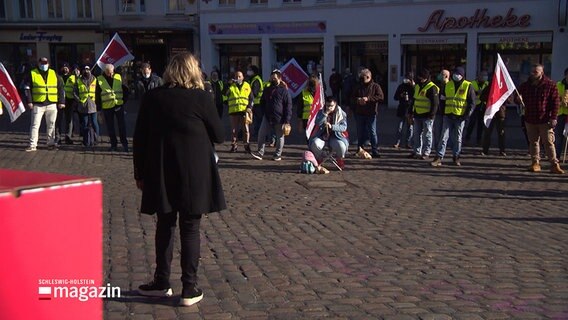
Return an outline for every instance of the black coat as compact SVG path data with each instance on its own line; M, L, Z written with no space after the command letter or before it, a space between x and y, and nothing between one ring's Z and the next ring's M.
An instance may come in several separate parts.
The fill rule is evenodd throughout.
M223 210L226 206L222 185L215 160L213 143L221 143L224 139L223 127L210 94L204 90L160 87L146 93L141 104L134 134L133 151L135 180L143 180L143 189L141 209L142 213L152 214L156 212L164 213L179 211L192 215L196 215Z

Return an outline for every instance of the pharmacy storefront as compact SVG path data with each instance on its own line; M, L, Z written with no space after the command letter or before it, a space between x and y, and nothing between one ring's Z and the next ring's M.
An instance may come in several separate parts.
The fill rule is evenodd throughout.
M405 72L428 68L434 73L457 66L464 66L468 79L473 79L480 70L493 71L497 53L501 54L515 82L519 83L525 80L532 64L539 63L544 65L546 73L554 79L560 79L568 65L567 2L558 0L544 1L502 1L498 2L474 1L456 4L452 1L442 1L431 4L420 3L399 5L394 3L388 5L337 0L336 4L323 6L320 2L304 0L301 5L291 6L287 3L269 3L270 7L252 6L237 0L235 8L220 7L212 2L202 5L200 24L200 53L205 70L217 68L226 73L249 64L256 64L261 68L263 77L267 78L271 70L292 58L297 59L306 72L321 69L327 81L333 67L342 72L346 68L356 71L362 67L369 68L387 93L388 105L394 108L395 102L391 97Z

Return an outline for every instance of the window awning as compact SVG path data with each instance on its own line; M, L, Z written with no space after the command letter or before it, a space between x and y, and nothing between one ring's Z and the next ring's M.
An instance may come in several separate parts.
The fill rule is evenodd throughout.
M436 44L465 44L466 36L465 34L450 34L446 35L401 35L401 44L406 45Z
M523 43L527 42L531 43L540 42L552 42L552 32L541 32L539 33L512 33L490 34L480 34L478 37L478 43L481 44L511 43Z

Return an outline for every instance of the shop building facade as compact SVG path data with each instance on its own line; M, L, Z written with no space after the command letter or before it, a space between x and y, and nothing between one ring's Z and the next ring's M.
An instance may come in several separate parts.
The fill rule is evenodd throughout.
M104 43L103 35L99 32L102 18L100 3L96 1L86 0L79 1L65 0L55 1L23 0L21 1L0 1L0 60L18 84L25 71L36 65L39 58L44 56L49 58L51 67L57 70L65 63L74 64L85 64L94 63L96 52L102 51Z
M369 68L388 94L388 105L396 105L390 93L394 92L405 72L426 68L436 73L443 68L450 69L459 65L466 67L466 78L473 79L480 70L492 71L496 61L496 54L500 52L517 84L525 80L532 64L541 62L545 67L545 72L554 79L561 78L568 62L567 0L488 1L413 1L303 0L299 1L277 0L231 0L209 1L203 0L200 4L200 45L199 52L205 71L219 69L225 78L235 69L243 69L251 63L261 68L263 78L267 79L271 70L280 66L291 58L295 58L308 73L322 69L326 82L333 67L340 71L349 68L355 72L361 67Z

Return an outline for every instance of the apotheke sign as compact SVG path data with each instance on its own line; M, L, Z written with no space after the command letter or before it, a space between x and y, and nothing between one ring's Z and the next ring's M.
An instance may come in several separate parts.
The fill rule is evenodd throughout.
M525 28L529 26L531 22L531 15L526 14L521 16L514 15L514 8L510 8L505 16L499 15L495 15L493 16L487 15L488 9L484 8L485 9L477 9L473 15L468 17L464 16L459 17L445 16L445 10L437 10L432 13L424 26L418 28L418 31L422 32L426 32L432 29L442 32L446 30L452 30L488 28Z

